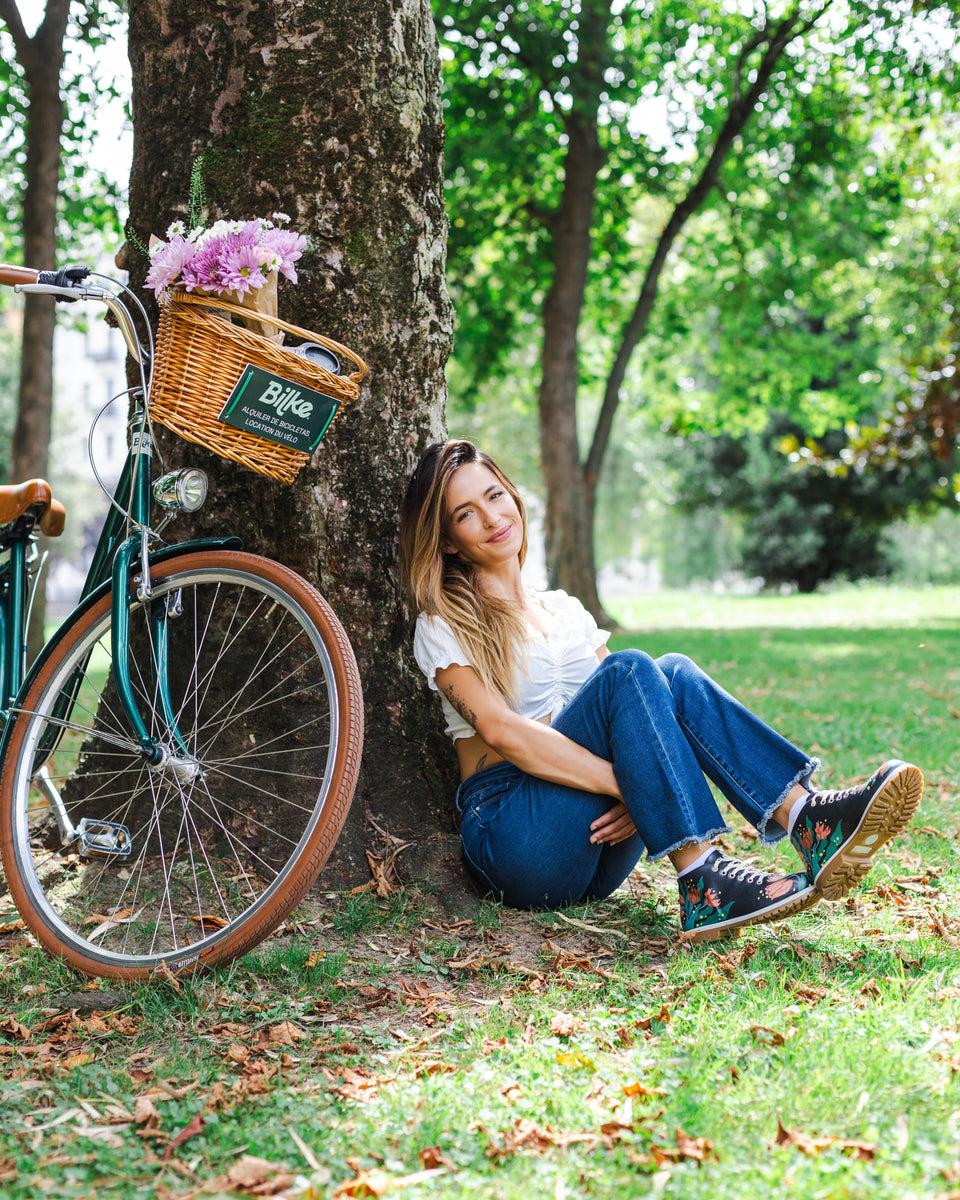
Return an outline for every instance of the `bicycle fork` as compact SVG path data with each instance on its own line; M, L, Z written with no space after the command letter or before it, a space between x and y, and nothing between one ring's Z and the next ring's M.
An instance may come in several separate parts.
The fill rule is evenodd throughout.
M138 740L141 754L151 767L167 770L184 782L197 778L201 767L192 755L180 731L170 693L168 671L168 621L180 615L181 601L178 591L165 598L155 598L150 580L146 530L125 540L117 550L113 563L111 645L115 680L121 704ZM141 559L141 577L137 593L138 602L149 607L149 651L154 699L168 739L165 743L148 730L136 701L130 675L129 612L127 597L129 572L134 557L139 551Z

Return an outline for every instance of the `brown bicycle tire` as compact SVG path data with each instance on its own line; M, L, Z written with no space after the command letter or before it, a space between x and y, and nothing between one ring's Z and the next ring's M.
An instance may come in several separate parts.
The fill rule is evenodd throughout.
M199 550L151 566L153 587L174 593L178 579L211 586L222 576L233 584L255 580L291 602L316 631L325 654L335 696L338 732L327 787L319 794L312 814L313 828L303 834L304 842L287 860L267 896L228 924L221 936L206 933L201 919L201 950L194 956L194 945L179 946L150 959L149 963L114 961L61 936L43 888L25 881L29 839L24 847L26 829L24 759L34 753L27 744L28 737L36 737L35 714L85 638L109 624L111 593L105 594L66 628L19 700L7 742L0 780L0 855L10 892L25 922L46 950L87 975L133 981L227 963L255 947L283 921L309 889L326 863L346 819L356 785L363 743L363 710L361 686L354 654L342 625L318 591L296 573L271 560L239 551Z

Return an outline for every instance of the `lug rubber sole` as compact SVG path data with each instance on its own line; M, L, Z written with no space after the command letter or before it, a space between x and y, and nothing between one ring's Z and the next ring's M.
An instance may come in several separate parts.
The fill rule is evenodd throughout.
M825 900L835 901L843 898L866 877L872 866L873 854L905 828L919 807L923 789L923 775L917 767L904 763L887 779L874 797L852 837L818 871L815 881L816 889Z
M741 929L758 924L778 922L813 907L821 901L821 895L815 887L811 886L791 896L783 903L771 908L720 924L703 926L687 932L681 931L679 937L681 942L694 945L737 936Z

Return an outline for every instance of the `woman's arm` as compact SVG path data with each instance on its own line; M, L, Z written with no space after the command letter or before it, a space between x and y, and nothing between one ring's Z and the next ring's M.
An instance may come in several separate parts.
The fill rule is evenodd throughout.
M476 731L487 745L509 762L530 774L547 781L564 784L597 794L621 798L611 764L582 747L549 726L514 713L502 698L483 684L472 667L452 665L436 671L437 686L456 710Z

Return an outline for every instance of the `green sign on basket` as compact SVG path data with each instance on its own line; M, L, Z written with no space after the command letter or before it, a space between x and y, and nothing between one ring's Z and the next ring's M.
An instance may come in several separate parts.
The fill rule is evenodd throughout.
M310 453L315 450L340 405L339 400L249 364L245 368L218 417L221 422L299 451Z

